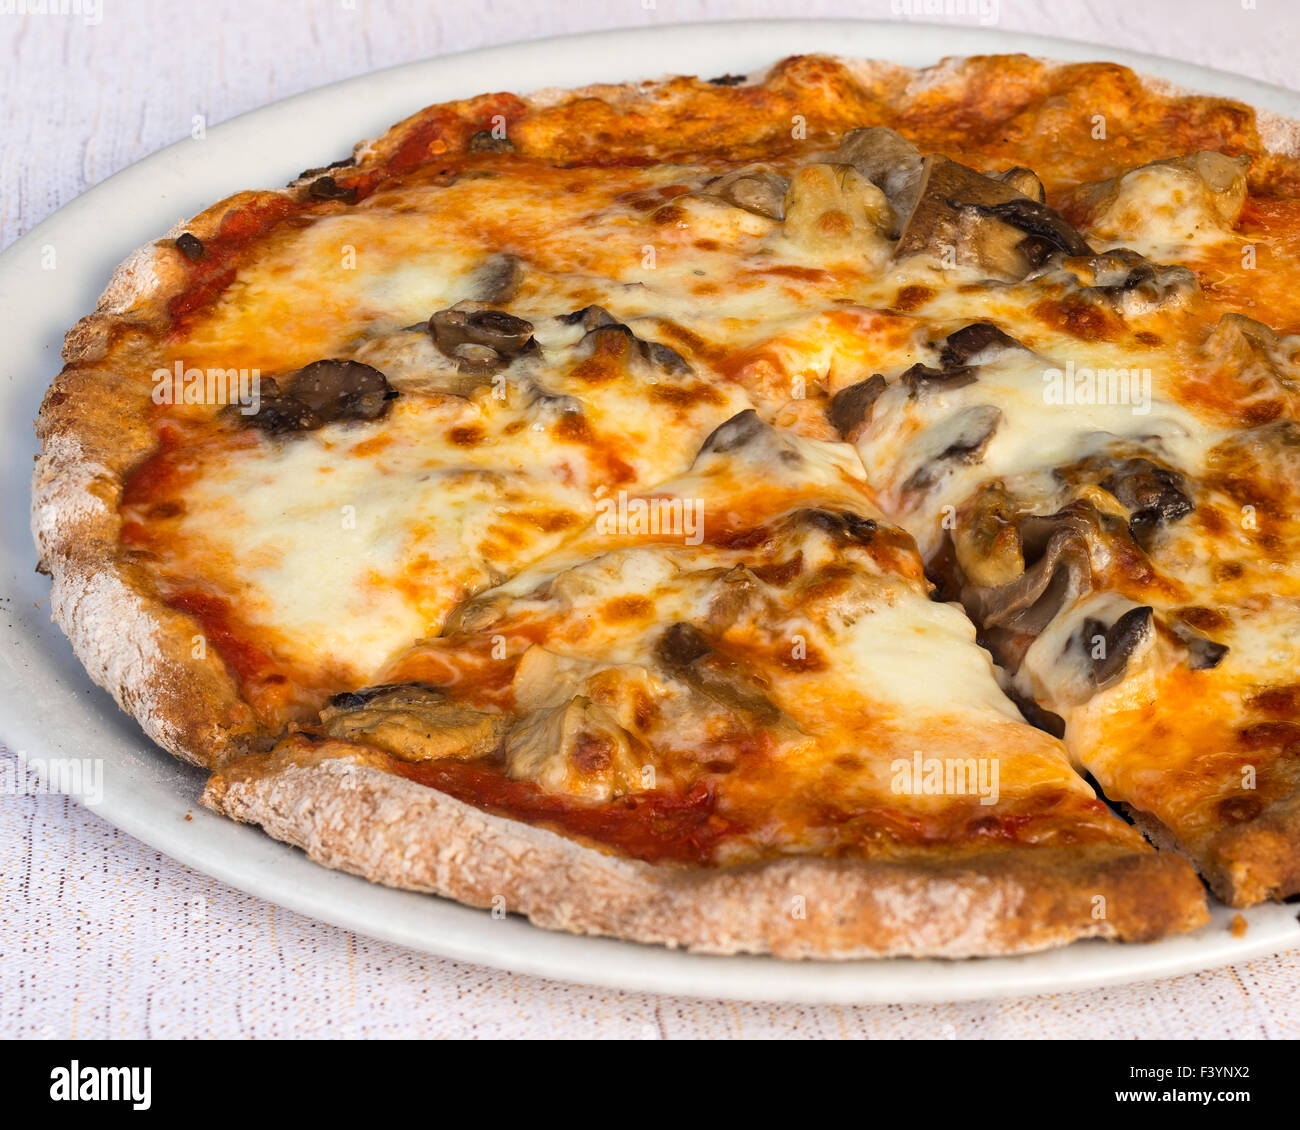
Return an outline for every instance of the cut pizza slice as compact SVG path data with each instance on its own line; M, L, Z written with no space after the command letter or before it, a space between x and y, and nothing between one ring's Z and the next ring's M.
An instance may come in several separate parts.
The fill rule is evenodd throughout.
M1033 950L1083 936L1146 940L1204 922L1204 891L1182 859L1153 852L1072 769L1059 741L1026 724L996 683L991 662L959 607L933 601L912 539L880 514L852 447L781 433L747 410L722 425L704 443L688 472L651 492L611 497L588 529L549 556L456 608L441 635L418 643L385 670L380 684L343 693L268 753L235 760L212 777L203 802L302 847L316 859L379 881L524 913L541 925L720 952L768 951L788 956L965 955Z
M953 287L918 307L920 323L905 355L878 352L883 372L835 391L827 416L857 443L886 512L913 532L946 596L962 601L1005 674L1009 690L1035 719L1063 737L1072 755L1156 842L1185 851L1224 900L1239 906L1300 891L1300 591L1294 565L1300 545L1296 489L1300 342L1223 306L1198 281L1239 240L1233 229L1246 197L1242 164L1215 152L1146 167L1076 192L1076 209L1094 217L1096 251L1052 209L1023 202L1016 224L1069 246L1024 276L969 292ZM937 275L946 273L940 245L907 249ZM1145 256L1172 252L1193 266L1166 265ZM1140 233L1142 253L1113 241Z

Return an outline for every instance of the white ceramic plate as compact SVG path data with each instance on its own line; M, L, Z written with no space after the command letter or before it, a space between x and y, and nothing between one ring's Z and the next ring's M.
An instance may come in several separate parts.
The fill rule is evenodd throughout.
M289 99L211 129L205 142L183 141L112 177L58 212L13 245L0 259L2 487L5 504L0 542L0 733L9 747L35 757L99 757L104 763L104 799L95 811L123 830L187 865L253 894L330 923L429 952L520 972L611 987L725 998L850 1003L961 999L1070 990L1198 970L1300 944L1295 906L1273 905L1248 910L1245 938L1232 938L1225 907L1199 933L1150 945L1079 944L1043 954L988 960L802 963L755 957L715 958L626 943L552 933L433 897L392 890L325 869L259 831L213 815L196 805L204 776L153 747L105 694L90 683L61 633L48 619L48 583L32 571L36 559L28 531L29 478L35 446L31 427L43 393L58 368L62 333L93 306L113 267L133 249L227 194L250 187L284 184L301 170L348 154L352 145L427 104L499 89L518 91L682 73L705 75L748 72L790 53L823 51L926 65L947 54L1017 51L1069 60L1110 59L1185 85L1300 117L1300 95L1207 69L1088 45L966 28L845 21L772 21L689 25L593 34L489 49L390 69ZM56 247L58 270L42 270L42 248Z

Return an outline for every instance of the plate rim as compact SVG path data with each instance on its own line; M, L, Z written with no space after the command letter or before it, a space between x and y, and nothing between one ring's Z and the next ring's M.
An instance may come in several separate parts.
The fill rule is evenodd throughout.
M813 1003L912 1003L984 999L1082 990L1214 968L1300 943L1300 927L1285 904L1269 904L1243 912L1251 927L1246 939L1212 944L1212 931L1226 931L1231 909L1215 904L1211 925L1195 933L1144 945L1083 942L1034 954L961 960L898 958L799 963L766 956L711 956L600 938L555 933L514 918L494 922L485 934L486 912L441 899L379 886L313 863L303 853L194 805L202 772L171 760L80 671L81 691L93 696L83 724L104 726L120 740L138 747L137 764L105 765L113 796L91 810L126 833L198 872L314 919L431 954L513 972L610 989L717 999ZM771 19L690 22L584 32L494 45L391 66L323 85L241 113L207 130L225 146L262 122L380 83L415 92L406 101L408 114L430 101L417 95L423 76L466 69L506 75L510 61L565 49L585 52L654 38L656 50L684 39L711 39L719 74L740 50L762 49L767 65L788 54L790 37L823 37L847 57L899 58L893 46L866 53L846 48L846 41L876 33L885 41L908 38L908 51L930 59L977 50L1022 51L1050 59L1100 59L1119 62L1187 88L1235 97L1278 114L1300 117L1300 92L1212 68L1105 45L963 25L916 21ZM125 197L154 173L172 175L176 163L190 164L184 138L106 177L25 232L0 254L0 294L13 296L22 258L114 197ZM8 684L0 695L0 732L15 732L36 749L62 739L47 736ZM3 630L11 645L28 643L34 653L62 643L65 679L71 652L60 631L47 621L35 632L17 617ZM54 372L12 373L1 394L11 408L18 389L42 395ZM155 239L169 226L151 184L145 195ZM626 61L612 49L625 81L669 73ZM191 809L182 821L157 804L158 794ZM2 663L19 681L23 676L7 654ZM140 774L153 774L157 788L141 787ZM7 566L15 548L6 542L0 556ZM14 429L13 413L5 413L4 426ZM257 153L251 163L258 168L268 159ZM388 920L399 902L412 904ZM26 492L17 495L26 512Z

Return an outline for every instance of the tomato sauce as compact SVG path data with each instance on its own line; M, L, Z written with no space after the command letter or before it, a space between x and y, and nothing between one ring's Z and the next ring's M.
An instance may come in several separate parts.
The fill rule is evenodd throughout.
M700 865L711 864L720 841L743 833L744 827L716 812L713 790L701 781L682 795L659 790L625 796L601 804L545 793L534 782L510 780L499 768L452 759L412 763L393 760L393 771L409 780L436 789L466 803L533 824L545 825L607 845L626 855L648 862L673 862Z

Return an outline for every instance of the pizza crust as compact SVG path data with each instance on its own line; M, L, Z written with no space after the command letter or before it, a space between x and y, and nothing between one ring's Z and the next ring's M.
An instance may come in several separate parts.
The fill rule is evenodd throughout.
M1149 814L1125 805L1125 811L1145 837L1160 850L1185 856L1203 877L1215 895L1230 907L1246 907L1272 899L1287 897L1300 890L1300 853L1295 848L1300 842L1300 797L1291 797L1270 806L1253 819L1221 830L1197 850L1181 844L1167 826Z
M1087 937L1141 942L1202 925L1208 917L1200 884L1178 858L1103 844L1067 849L984 851L946 862L865 862L806 857L729 868L693 869L648 864L611 855L539 827L498 817L377 767L375 759L342 743L324 742L310 753L248 757L213 775L201 799L205 806L241 821L258 824L273 837L303 849L313 861L390 886L438 894L478 907L499 907L549 929L614 937L714 954L769 953L786 958L961 957L1032 952Z

